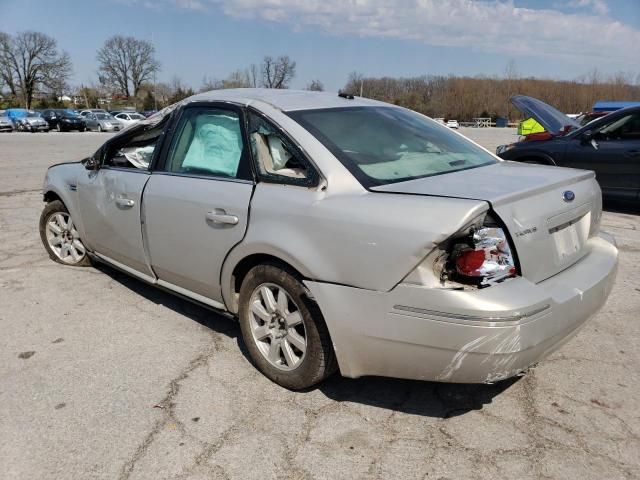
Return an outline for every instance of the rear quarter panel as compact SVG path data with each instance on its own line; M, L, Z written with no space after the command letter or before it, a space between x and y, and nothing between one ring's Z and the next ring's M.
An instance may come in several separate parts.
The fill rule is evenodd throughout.
M481 201L411 195L367 192L332 195L304 188L263 183L259 183L252 198L249 225L244 240L230 252L222 271L223 294L227 305L231 305L230 285L233 268L244 258L253 254L269 254L287 262L308 279L342 284L372 290L389 291L398 283L438 244L488 209L488 203Z

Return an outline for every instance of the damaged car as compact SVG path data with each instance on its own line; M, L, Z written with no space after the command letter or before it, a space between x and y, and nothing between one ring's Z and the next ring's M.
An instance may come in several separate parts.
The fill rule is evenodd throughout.
M538 99L519 95L512 97L511 101L525 116L533 118L544 127L545 131L525 136L520 141L498 147L496 152L502 159L523 162L593 170L606 199L616 200L634 203L640 206L640 107L630 107L610 113L581 126L578 122Z
M240 89L214 91L193 96L132 126L112 138L87 159L50 167L44 181L44 207L40 220L40 237L51 259L67 266L87 266L93 261L106 263L139 279L237 319L248 351L255 366L271 380L291 390L311 387L336 371L347 377L371 375L449 382L494 382L521 374L570 339L607 300L616 275L617 251L613 238L600 231L601 192L592 172L504 161L432 119L400 107L351 95L285 90Z

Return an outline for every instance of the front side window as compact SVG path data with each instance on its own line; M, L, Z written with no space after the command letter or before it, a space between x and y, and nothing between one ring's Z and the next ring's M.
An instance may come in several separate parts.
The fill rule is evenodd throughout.
M348 107L288 112L289 116L303 126L332 152L366 188L424 177L443 174L491 164L498 162L492 155L456 134L419 114L395 107Z
M174 173L235 178L247 178L247 173L242 160L245 151L239 114L235 111L216 108L187 108L182 115L177 126L172 143L167 156L165 170Z
M624 116L608 124L600 129L597 133L596 137L601 140L640 140L640 114L637 113Z
M112 144L109 144L103 165L112 167L138 169L148 171L157 146L168 121L168 116L164 121L154 127L148 126L135 129L131 134L121 138L116 138Z

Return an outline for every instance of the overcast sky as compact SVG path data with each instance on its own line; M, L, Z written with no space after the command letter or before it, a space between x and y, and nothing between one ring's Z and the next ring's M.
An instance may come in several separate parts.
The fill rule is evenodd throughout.
M321 79L327 89L336 90L343 86L350 71L356 70L368 76L412 76L428 74L502 75L509 60L514 58L519 74L571 79L596 68L605 74L625 71L640 75L640 0L251 0L58 0L52 1L0 0L0 30L11 34L23 30L42 31L56 38L60 46L71 55L74 67L74 84L96 81L96 51L110 35L123 34L153 41L163 68L157 80L167 80L176 75L196 89L201 85L203 76L223 78L231 71L260 61L264 55L287 54L297 61L297 75L292 86L301 89L313 78Z

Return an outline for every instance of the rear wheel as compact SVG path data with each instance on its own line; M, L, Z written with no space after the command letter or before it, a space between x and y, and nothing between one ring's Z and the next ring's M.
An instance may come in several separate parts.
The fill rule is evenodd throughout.
M56 129L59 132L63 131L62 130L62 128L59 122L58 124L57 122Z
M43 210L40 218L39 227L41 239L46 250L52 260L66 265L77 266L90 266L90 261L86 253L86 249L82 241L70 215L64 204L61 201L57 200L47 204Z
M328 330L318 306L307 296L305 287L292 273L274 265L259 265L250 270L242 284L239 301L239 319L244 341L255 365L263 374L276 383L286 388L297 390L307 388L323 380L337 369L337 365Z

